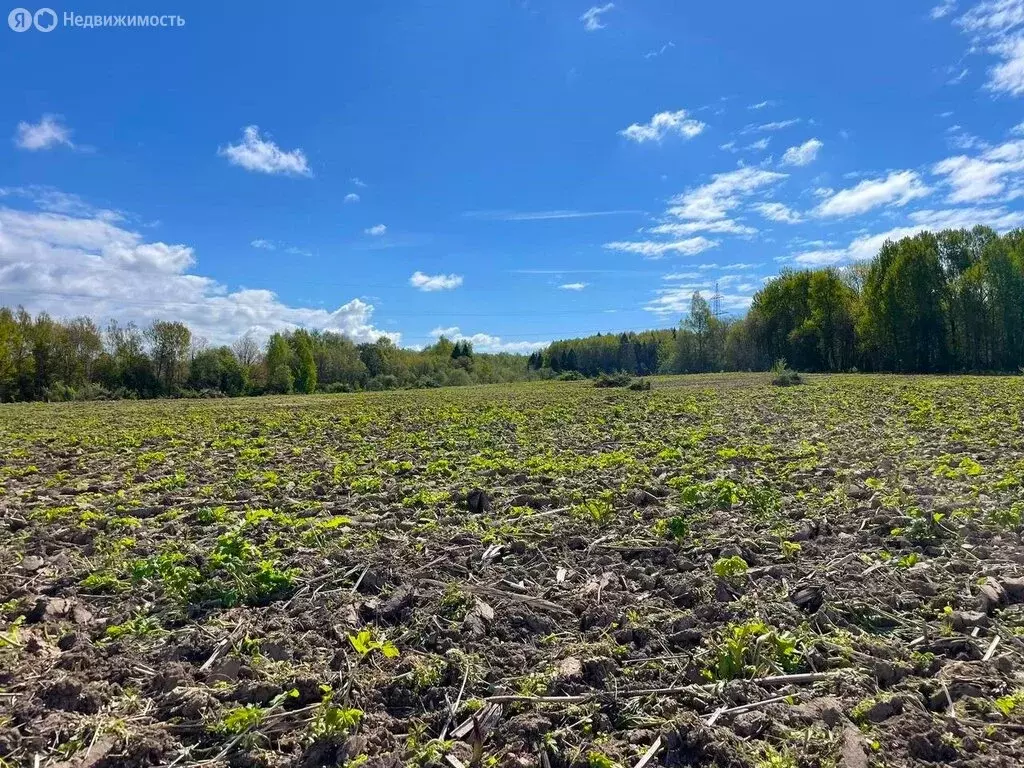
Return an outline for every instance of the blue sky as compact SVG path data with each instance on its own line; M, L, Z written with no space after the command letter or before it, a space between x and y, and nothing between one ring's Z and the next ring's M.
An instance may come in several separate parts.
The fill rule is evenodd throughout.
M740 315L764 280L785 267L848 263L872 256L885 238L938 227L986 223L1002 231L1023 224L1024 156L1024 0L982 2L720 3L488 0L376 3L243 4L167 1L52 6L61 21L52 32L0 30L0 69L9 74L0 106L0 302L63 316L81 314L147 323L157 317L184 320L212 343L297 326L338 329L363 342L385 332L407 346L427 345L440 333L472 339L479 349L527 351L558 337L674 325L697 289L709 297L717 280L724 310ZM64 14L113 16L140 13L179 15L185 26L93 28L63 24Z

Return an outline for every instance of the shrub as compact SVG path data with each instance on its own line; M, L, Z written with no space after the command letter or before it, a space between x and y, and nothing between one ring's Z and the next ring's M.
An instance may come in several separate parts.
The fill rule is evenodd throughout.
M785 359L778 359L773 365L770 371L772 375L771 383L776 386L791 386L803 384L803 379L799 373L787 367Z
M102 386L91 382L86 382L80 385L77 389L62 382L56 382L44 391L44 398L50 402L62 402L79 401L102 400L111 399L111 393Z
M594 386L598 388L609 388L626 387L630 385L632 381L632 377L628 374L623 372L612 374L603 373L595 379Z
M638 379L630 384L628 388L633 391L651 391L651 382L647 379Z
M560 373L556 378L560 381L577 381L585 379L584 375L578 371L574 370L571 370Z

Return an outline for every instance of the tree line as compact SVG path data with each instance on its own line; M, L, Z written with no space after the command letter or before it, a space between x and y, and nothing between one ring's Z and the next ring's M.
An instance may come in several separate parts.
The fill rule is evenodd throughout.
M693 294L689 313L676 328L557 341L530 356L476 353L469 342L443 338L423 350L402 349L385 337L358 345L342 334L301 329L274 334L262 345L249 335L228 346L210 347L181 322L157 320L145 329L113 321L102 330L89 317L58 321L44 313L33 317L23 309L0 308L0 401L302 393L434 387L624 372L636 375L767 369L779 358L798 370L832 372L856 370L921 373L1015 371L1024 369L1024 229L1001 236L985 226L970 230L949 230L886 242L873 260L843 269L827 268L783 272L758 290L746 315L741 319L718 318L700 293Z
M42 312L34 317L23 309L0 308L0 402L42 400L54 401L111 398L204 397L419 388L505 382L527 378L525 358L519 355L475 353L469 341L452 341L444 337L422 351L400 348L385 336L372 343L357 344L342 334L301 329L274 334L262 345L251 336L244 336L230 346L209 346L181 322L158 320L145 328L113 321L102 329L88 317L59 321Z
M587 376L622 371L633 374L765 370L781 358L798 370L828 372L853 370L914 373L980 372L1016 372L1024 367L1024 229L1001 236L985 226L967 230L947 230L886 242L873 260L842 269L829 268L784 271L755 294L749 312L741 319L717 318L700 292L693 295L689 312L677 329L595 336L556 342L529 358L530 369L549 369L558 374L574 371Z

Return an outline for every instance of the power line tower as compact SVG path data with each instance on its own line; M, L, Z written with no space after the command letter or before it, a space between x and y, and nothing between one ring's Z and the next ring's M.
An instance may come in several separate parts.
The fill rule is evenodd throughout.
M716 280L714 288L714 293L711 298L711 308L712 314L719 319L723 316L722 303L722 296L719 289L719 282Z

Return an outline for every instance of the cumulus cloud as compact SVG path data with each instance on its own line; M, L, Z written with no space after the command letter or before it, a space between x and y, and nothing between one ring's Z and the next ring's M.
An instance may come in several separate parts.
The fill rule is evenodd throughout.
M957 6L956 0L943 0L939 4L933 7L930 12L930 17L935 20L943 18L955 11Z
M372 325L373 306L355 298L332 311L284 305L272 291L255 289L230 290L219 282L191 271L197 262L193 249L187 245L152 242L107 216L57 213L41 210L18 210L0 206L0 279L6 303L22 304L31 312L45 311L57 317L88 315L100 321L110 317L145 325L156 319L180 320L214 344L228 343L247 333L263 338L278 330L304 327L338 331L358 342L372 341L383 335L399 342L400 335L381 331Z
M458 326L444 328L436 328L431 331L430 335L436 339L443 336L455 342L466 341L471 343L475 351L493 353L509 353L522 354L532 352L547 347L551 341L540 341L536 342L524 341L505 341L501 337L485 333L478 333L470 335L463 334Z
M359 203L361 199L359 194L354 193L348 193L344 198L344 203L349 204Z
M588 283L582 282L576 282L572 283L567 283L559 286L560 290L577 291L581 291L585 289L588 285Z
M717 247L720 242L696 233L715 234L730 234L747 237L756 234L757 230L730 217L731 213L742 205L747 198L758 190L787 178L786 174L753 167L741 167L736 170L713 175L711 181L671 198L662 223L642 231L648 234L675 238L670 240L617 241L606 243L605 248L655 259L674 253L692 255Z
M775 202L758 203L754 207L763 217L769 220L782 223L794 224L802 222L803 218L800 213L781 203Z
M276 250L276 245L274 242L264 239L258 238L253 240L252 240L250 244L253 248L265 250Z
M585 31L591 32L605 28L606 25L602 23L601 19L602 15L614 9L615 5L610 2L601 6L592 6L579 17L579 20L583 22Z
M877 207L890 205L904 206L911 201L931 194L932 190L923 183L916 172L908 171L891 172L886 179L870 179L862 181L854 187L836 192L824 199L815 210L816 215L822 217L844 217L862 214Z
M687 139L692 139L704 131L707 127L705 123L689 117L687 111L682 109L672 112L666 111L655 114L647 123L642 124L634 123L620 131L620 135L638 143L642 143L650 141L660 141L671 133Z
M244 128L242 141L237 144L231 144L218 149L218 154L227 158L230 163L252 171L270 174L305 176L313 176L302 148L289 151L281 150L271 139L261 137L258 126L253 125Z
M383 224L378 224L368 228L364 230L364 233L373 236L377 237L382 236L387 233L387 227Z
M753 167L742 167L733 171L715 174L709 183L692 189L673 198L668 212L671 216L681 219L706 222L724 220L730 212L740 206L744 199L761 188L772 185L786 178L786 174Z
M979 157L957 156L944 159L933 167L933 173L943 176L952 189L947 199L953 203L977 201L1002 194L1010 188L1016 196L1021 173L1024 169L1024 140L1015 140L987 149Z
M655 241L617 241L604 244L605 249L640 255L650 259L658 259L672 253L687 255L694 255L718 246L718 242L700 236L680 240L663 242Z
M783 165L800 166L806 166L815 160L819 151L823 146L822 142L816 138L813 138L800 145L791 147L785 151L782 161Z
M410 277L409 282L411 286L425 292L431 292L455 289L463 284L463 277L455 274L450 274L428 275L418 270Z
M31 151L44 150L63 145L73 149L74 145L71 140L71 131L64 123L59 115L44 115L39 122L35 124L23 121L18 123L14 140L15 145L20 148Z

